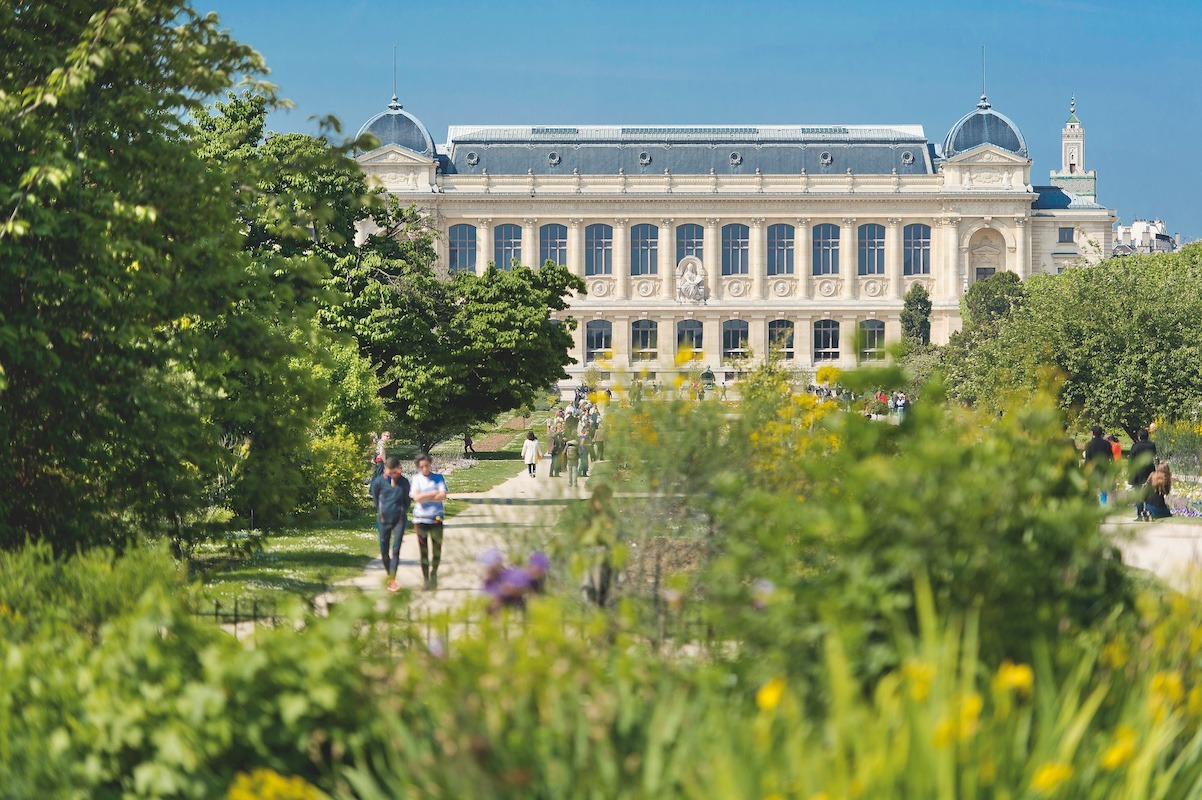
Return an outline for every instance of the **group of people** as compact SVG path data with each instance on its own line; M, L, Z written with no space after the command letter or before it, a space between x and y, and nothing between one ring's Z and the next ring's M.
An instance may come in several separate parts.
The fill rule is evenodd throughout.
M1167 461L1158 462L1156 446L1150 439L1150 431L1145 427L1136 432L1135 441L1128 454L1129 465L1128 480L1135 497L1136 521L1145 521L1172 516L1167 500L1172 488L1172 476L1170 467ZM1095 425L1091 429L1092 437L1084 447L1084 460L1087 465L1092 465L1098 470L1122 459L1122 445L1115 434L1107 435L1101 426ZM1105 506L1109 500L1109 486L1103 486L1099 492L1099 501Z
M603 426L598 406L584 397L570 403L567 408L554 410L546 424L548 443L545 452L534 431L529 431L522 449L522 457L529 475L533 478L537 473L537 466L545 454L550 462L548 476L555 478L566 472L570 486L576 486L579 477L588 477L590 462L604 460L607 434Z
M496 612L502 608L524 608L528 597L543 592L550 563L548 556L542 552L532 553L524 567L506 565L503 553L499 549L490 548L477 557L481 568L482 585L481 589L488 599L490 611Z
M391 592L400 591L397 574L401 544L408 522L411 505L414 529L418 539L423 586L427 590L436 590L442 551L447 484L443 475L433 472L430 455L420 453L414 461L415 471L411 479L405 478L399 458L384 455L385 434L382 442L378 439L375 473L369 482L369 495L377 513L380 553L387 577L386 589Z

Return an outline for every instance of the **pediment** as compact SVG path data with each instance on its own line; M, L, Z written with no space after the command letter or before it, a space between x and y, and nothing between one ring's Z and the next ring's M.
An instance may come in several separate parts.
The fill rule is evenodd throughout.
M387 144L368 152L360 155L356 159L362 167L426 167L435 164L434 160L395 144Z
M1024 166L1030 163L1027 158L991 144L985 143L947 159L945 163L951 165L969 165L986 164L1004 166Z

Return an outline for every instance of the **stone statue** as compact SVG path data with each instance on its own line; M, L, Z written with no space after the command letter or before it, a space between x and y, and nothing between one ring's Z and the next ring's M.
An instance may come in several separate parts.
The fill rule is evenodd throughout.
M677 284L676 295L679 302L699 303L704 302L706 293L704 269L698 263L697 259L692 257L681 260L676 272Z

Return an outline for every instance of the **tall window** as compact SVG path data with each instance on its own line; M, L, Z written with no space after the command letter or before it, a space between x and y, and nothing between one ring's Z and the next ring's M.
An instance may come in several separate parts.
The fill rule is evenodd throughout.
M885 227L878 224L865 224L858 227L858 275L883 275L885 271Z
M1058 227L1058 243L1074 243L1074 227Z
M636 362L649 361L655 361L657 357L657 333L658 327L656 322L648 320L636 320L631 325L631 360Z
M450 227L448 232L449 258L449 271L453 274L459 272L474 272L476 267L476 227L469 224L458 224Z
M639 224L632 227L630 233L630 274L634 276L643 275L656 275L658 271L658 226L650 224Z
M768 338L770 353L782 359L789 360L794 359L794 323L787 320L773 320L768 323Z
M515 260L520 262L522 250L522 228L516 224L503 224L495 227L494 232L494 263L499 269L509 270Z
M690 352L691 359L699 361L703 359L703 326L700 320L687 319L677 323L677 347L678 353Z
M613 271L612 262L612 250L613 230L612 226L600 223L587 226L585 233L585 275L611 275Z
M548 261L563 265L567 262L567 227L560 224L547 224L540 227L540 256L538 264L540 266Z
M747 358L747 346L749 335L749 323L742 320L728 320L723 322L722 327L723 342L722 349L722 358L724 362L736 359Z
M924 224L916 223L905 226L903 234L903 275L923 275L930 274L930 262L931 228Z
M884 348L885 342L885 322L878 320L865 320L860 323L860 360L883 360L885 352Z
M840 228L833 224L826 223L813 226L813 275L839 275L839 246Z
M601 320L593 320L586 323L585 336L585 361L589 362L612 359L612 325L609 321Z
M793 226L786 224L776 224L769 226L767 233L767 276L786 275L792 275L794 271L794 246L795 230Z
M814 361L833 361L839 359L839 322L832 320L821 320L814 323L813 330Z
M678 261L683 258L691 255L703 260L704 238L704 230L702 226L697 224L688 223L677 226L676 231L676 257Z
M722 226L722 275L745 275L749 273L749 228L745 225L735 223Z

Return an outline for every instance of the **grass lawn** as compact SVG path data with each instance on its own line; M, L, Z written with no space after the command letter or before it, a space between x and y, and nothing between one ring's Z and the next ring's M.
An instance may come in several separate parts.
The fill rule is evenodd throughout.
M308 601L325 591L330 584L359 574L372 559L378 556L378 541L374 516L366 505L361 512L341 519L301 524L294 528L270 531L262 550L247 557L229 556L214 546L199 551L193 567L211 599L230 605L236 597L242 604L256 600L269 602L292 598ZM496 451L479 453L473 463L461 460L461 444L453 441L434 449L435 461L444 461L450 470L447 479L452 494L484 491L519 473L522 468L520 449L524 431L506 427L510 417L505 415L495 423L494 432L513 435ZM447 517L453 516L467 507L468 503L451 498L446 504Z

